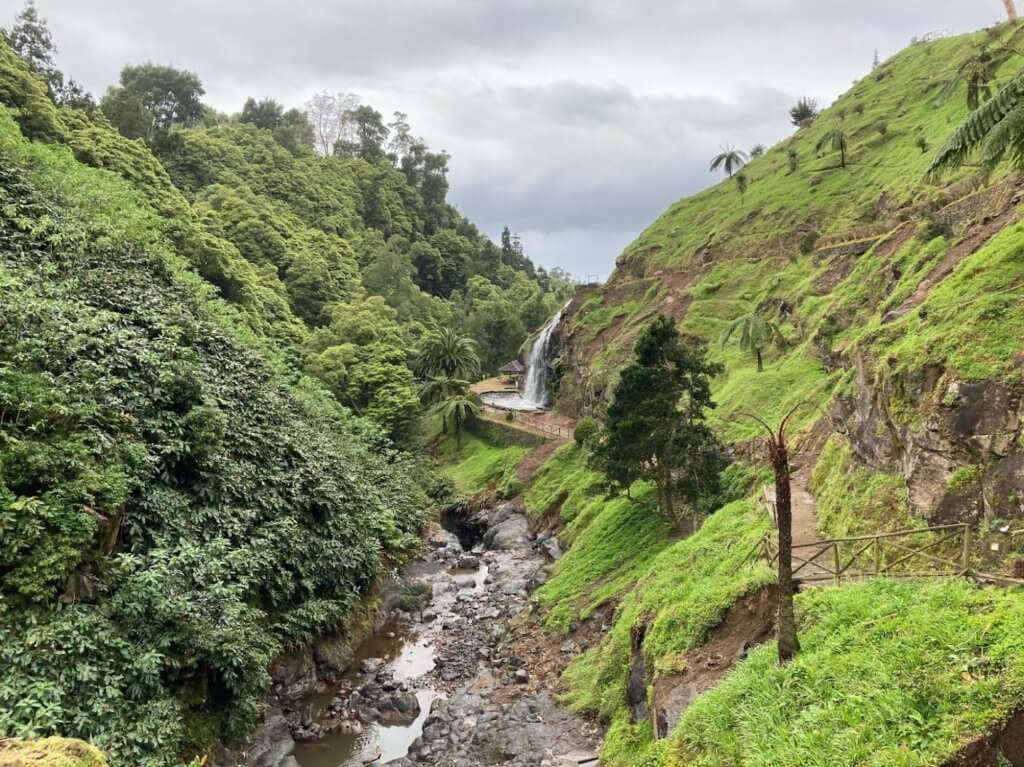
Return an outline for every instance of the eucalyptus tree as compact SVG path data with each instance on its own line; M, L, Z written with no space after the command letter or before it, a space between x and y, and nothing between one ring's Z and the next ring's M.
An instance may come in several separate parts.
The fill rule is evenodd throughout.
M763 371L763 354L769 346L781 347L785 345L785 339L778 327L755 312L735 319L724 329L719 339L720 345L723 349L732 337L739 331L738 342L741 350L750 351L756 359L758 373Z
M712 172L722 169L730 178L748 162L748 154L731 146L721 147L721 152L712 158L709 169Z

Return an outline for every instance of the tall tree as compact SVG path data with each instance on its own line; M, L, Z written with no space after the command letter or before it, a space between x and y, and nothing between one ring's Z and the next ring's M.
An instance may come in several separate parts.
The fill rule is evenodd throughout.
M730 178L747 163L748 157L746 153L731 146L721 148L721 152L712 159L709 168L711 172L717 171L719 168L723 169Z
M141 138L151 144L174 126L189 126L199 122L203 114L201 98L205 92L196 74L169 66L147 63L140 65L123 67L120 77L120 86L109 88L100 105L104 113L124 136L130 138Z
M389 132L381 114L368 105L360 105L345 111L342 115L342 127L341 134L334 146L334 154L359 158L371 163L375 163L386 156L385 150Z
M55 64L54 59L57 50L47 23L39 14L32 0L28 0L22 10L16 15L14 23L9 29L0 30L0 35L18 57L22 59L31 71L43 78L46 83L50 97L59 104L80 108L93 108L94 104L91 96L72 77L65 80L65 76Z
M723 349L734 334L739 330L739 345L742 350L752 352L756 360L758 372L763 372L763 354L770 344L781 348L785 343L785 339L778 327L770 321L766 320L756 312L751 312L732 321L723 331L718 341Z
M1017 10L1015 4L1015 0L1003 0L1004 7L1007 15L1008 21L1015 22L1018 17Z
M258 101L251 97L246 100L241 113L240 121L254 125L260 129L273 130L281 124L284 112L283 105L271 98L266 98Z
M703 344L695 339L682 340L671 318L663 315L656 318L641 334L635 346L635 362L623 370L606 416L604 432L594 452L594 459L614 485L626 490L638 479L650 479L657 487L660 511L679 529L692 533L696 526L696 503L700 494L715 491L722 463L722 448L705 421L705 410L714 407L710 391L710 378L724 371L723 366L707 361Z
M774 477L776 494L775 502L778 531L778 586L779 594L778 617L778 639L777 650L780 663L784 663L791 659L800 649L796 628L794 604L794 586L792 570L792 522L790 465L785 433L787 423L800 405L798 403L782 420L777 430L773 429L761 419L749 414L744 414L759 423L767 432L766 446Z

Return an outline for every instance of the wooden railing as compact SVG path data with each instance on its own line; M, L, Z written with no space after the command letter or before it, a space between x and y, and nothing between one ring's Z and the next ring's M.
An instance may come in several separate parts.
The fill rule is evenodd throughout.
M961 523L796 544L792 548L793 577L802 582L831 581L838 585L845 579L880 577L898 577L907 578L969 576L982 580L1015 585L1024 584L1024 580L1002 575L974 571L971 567L973 533L970 524ZM756 545L748 559L761 559L772 565L778 561L778 548L774 535L766 534ZM927 540L912 540L925 535Z
M515 415L509 425L521 424L538 431L542 432L545 437L551 439L568 439L572 437L573 431L572 427L549 423L534 414L522 411L510 411L485 405L482 409L487 413L497 416L496 420L504 420L506 413L511 412Z

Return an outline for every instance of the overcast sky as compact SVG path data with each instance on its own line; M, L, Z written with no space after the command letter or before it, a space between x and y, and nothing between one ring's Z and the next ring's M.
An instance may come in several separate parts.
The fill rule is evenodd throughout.
M672 202L713 182L707 163L721 144L772 144L790 133L787 110L800 95L811 95L825 106L868 70L876 47L883 59L904 47L912 36L940 30L971 31L998 20L1004 13L1000 0L471 0L36 0L59 46L58 64L99 96L124 64L149 60L194 70L205 84L207 101L223 111L238 112L246 96L270 96L295 107L319 90L355 92L388 117L394 109L407 112L414 132L452 155L449 200L496 240L504 223L521 234L527 253L546 267L560 266L581 277L608 274L619 251ZM23 0L0 0L6 26Z

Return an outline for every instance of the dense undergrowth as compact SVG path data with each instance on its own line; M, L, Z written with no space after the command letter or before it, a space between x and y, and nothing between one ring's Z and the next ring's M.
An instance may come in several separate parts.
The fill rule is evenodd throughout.
M101 112L54 106L43 83L0 40L0 670L0 736L39 737L54 734L86 738L104 750L114 765L172 765L208 751L218 740L244 734L262 716L272 659L324 632L342 631L381 575L416 549L422 520L446 488L418 456L421 405L412 368L417 342L433 325L456 325L476 340L486 369L514 355L523 339L562 299L546 289L521 253L512 264L445 200L435 176L431 198L388 160L314 156L312 149L281 146L274 133L212 112L203 126L171 129L156 146L122 137ZM428 280L431 267L448 264L444 290ZM479 467L466 473L468 483L489 479Z
M0 112L0 302L5 307L0 326L0 528L2 532L0 610L0 731L17 737L59 733L89 738L120 763L175 764L179 754L208 747L211 736L244 732L260 711L270 660L284 648L340 624L383 567L412 548L427 502L413 461L374 443L376 436L310 380L289 382L245 342L247 327L166 245L162 223L137 192L112 173L79 165L65 149L26 142L7 111Z

